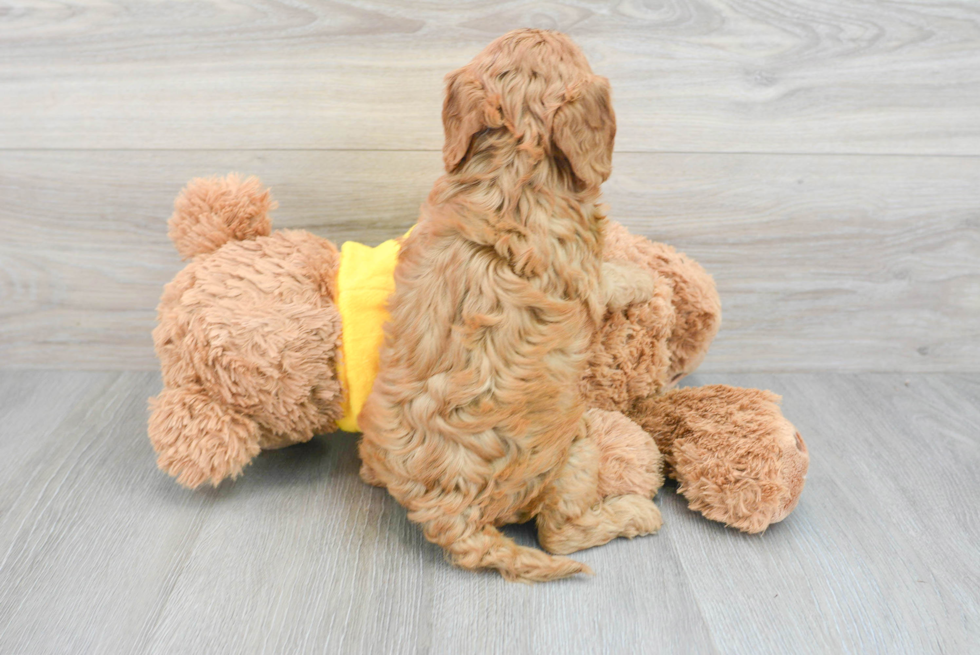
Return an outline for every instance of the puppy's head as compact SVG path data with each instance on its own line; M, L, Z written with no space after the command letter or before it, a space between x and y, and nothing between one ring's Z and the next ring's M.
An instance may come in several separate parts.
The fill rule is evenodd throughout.
M578 183L586 187L597 187L609 177L616 126L608 80L593 73L581 50L563 33L526 29L513 31L495 40L470 63L446 76L447 90L443 111L445 142L443 151L446 170L451 173L458 169L470 154L474 138L488 130L507 130L518 146L536 157L550 157L566 161Z

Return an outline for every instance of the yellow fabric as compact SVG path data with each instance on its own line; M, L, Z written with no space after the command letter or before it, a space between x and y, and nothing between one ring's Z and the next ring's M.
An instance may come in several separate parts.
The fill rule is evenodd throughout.
M401 240L389 240L374 248L355 242L346 242L342 245L337 280L337 305L342 321L342 356L338 368L338 375L344 389L343 416L338 423L339 429L349 432L359 432L357 418L370 392L378 370L380 349L383 343L383 324L388 320L387 300L394 290L394 271Z

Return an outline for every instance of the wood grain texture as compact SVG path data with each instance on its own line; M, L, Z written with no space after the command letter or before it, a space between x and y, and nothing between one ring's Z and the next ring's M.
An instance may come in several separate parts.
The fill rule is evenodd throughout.
M151 375L74 373L46 375L47 384L39 385L28 401L34 410L0 424L0 444L15 451L8 460L11 471L0 480L2 495L18 499L0 521L0 651L7 653L130 652L140 635L152 628L152 620L167 600L170 588L212 502L208 497L183 494L168 481L155 477L146 432L146 397L160 388L159 380ZM59 407L58 389L69 383L83 385L85 391L52 430L44 407Z
M855 370L977 371L980 366L980 158L643 154L618 154L605 193L614 217L637 233L674 245L702 263L716 278L724 306L724 326L703 367L704 371ZM416 220L418 207L440 171L440 154L401 152L220 151L148 152L10 151L0 161L0 232L0 365L11 367L150 369L157 367L150 338L160 291L182 265L165 232L173 198L188 178L235 170L260 175L280 202L274 226L305 229L338 242L353 238L373 244L401 233Z
M842 0L749 0L732 4L715 0L516 2L436 0L424 3L390 0L302 2L192 0L178 3L111 1L64 4L27 0L5 6L0 22L0 148L353 148L438 150L441 146L440 108L443 75L467 61L493 38L515 27L556 28L570 33L584 48L598 72L611 78L619 117L619 151L980 154L980 7L965 0L893 0L871 3Z
M980 495L980 378L975 374L703 374L689 383L723 383L770 388L784 395L784 411L806 437L812 459L806 488L797 511L761 536L742 535L702 519L668 487L658 497L666 525L657 536L615 542L577 555L596 570L596 577L528 587L451 568L384 492L358 481L354 439L324 435L311 443L261 455L240 480L200 492L185 492L156 470L145 430L145 397L160 388L156 373L26 373L0 371L0 391L18 403L4 406L0 434L5 462L0 498L14 500L0 517L0 652L264 653L283 652L406 653L418 652L709 653L967 653L980 641L980 562L976 557L980 519L973 500ZM508 529L522 544L535 543L527 525Z

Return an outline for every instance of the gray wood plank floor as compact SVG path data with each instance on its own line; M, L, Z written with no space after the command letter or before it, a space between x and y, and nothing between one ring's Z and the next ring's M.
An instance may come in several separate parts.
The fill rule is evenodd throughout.
M745 536L691 513L670 487L657 496L666 523L659 535L614 543L578 555L596 569L596 577L529 587L451 568L385 493L359 482L354 437L328 434L308 444L262 455L240 480L211 491L187 492L156 470L145 432L145 398L160 388L153 373L0 372L0 653L380 652L755 653L759 652L976 653L980 642L980 435L980 374L719 374L694 376L690 384L723 383L770 388L784 395L784 410L806 437L813 460L799 509L761 536ZM522 543L534 544L533 532L525 525L509 530Z

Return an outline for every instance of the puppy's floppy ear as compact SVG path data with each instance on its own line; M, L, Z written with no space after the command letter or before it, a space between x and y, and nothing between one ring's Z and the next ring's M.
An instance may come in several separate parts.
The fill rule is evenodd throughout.
M467 153L473 136L487 127L499 127L502 122L498 108L489 103L485 87L474 75L468 67L463 67L446 76L447 90L443 108L443 120L445 139L443 150L445 169L450 173L455 170Z
M552 123L552 137L554 144L567 158L576 177L586 186L597 187L608 178L611 172L611 160L616 130L615 114L612 108L609 82L604 76L591 75L585 79L574 83L566 88L564 100L555 113Z

